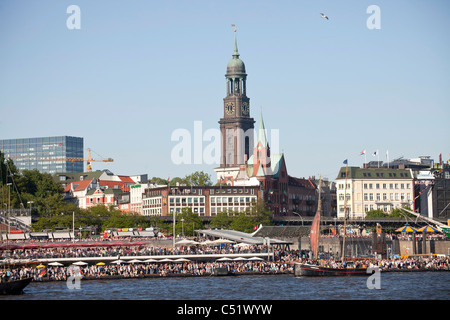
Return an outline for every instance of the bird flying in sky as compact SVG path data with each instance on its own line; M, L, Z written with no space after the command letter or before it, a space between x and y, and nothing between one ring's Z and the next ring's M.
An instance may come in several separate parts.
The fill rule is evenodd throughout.
M325 19L329 20L328 16L327 16L323 13L321 13L321 17L323 18L327 18Z

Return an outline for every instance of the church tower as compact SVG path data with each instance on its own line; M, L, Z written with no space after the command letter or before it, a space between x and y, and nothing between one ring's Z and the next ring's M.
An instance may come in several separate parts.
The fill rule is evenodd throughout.
M253 151L254 131L254 119L250 117L250 100L247 96L246 87L247 76L244 63L239 57L240 55L237 48L236 29L235 30L235 38L234 49L231 60L227 63L226 82L226 96L224 99L224 111L223 118L219 120L221 135L221 157L220 168L215 169L218 174L218 181L225 179L225 177L232 178L239 172L239 166L244 164L246 160L250 157Z

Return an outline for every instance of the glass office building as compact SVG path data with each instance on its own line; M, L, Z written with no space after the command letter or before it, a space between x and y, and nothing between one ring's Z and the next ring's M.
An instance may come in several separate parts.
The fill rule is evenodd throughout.
M34 138L16 139L0 140L0 149L4 154L6 159L11 158L19 171L36 169L42 173L46 172L52 174L59 172L84 172L84 167L83 138L67 136L58 136L56 137L46 137Z

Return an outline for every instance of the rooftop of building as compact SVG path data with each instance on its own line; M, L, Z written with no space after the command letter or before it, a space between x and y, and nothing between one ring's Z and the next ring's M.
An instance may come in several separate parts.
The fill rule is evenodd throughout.
M345 167L341 167L341 168L336 179L346 179L346 170L347 172L347 179L412 179L411 171L408 169L382 168L375 168Z

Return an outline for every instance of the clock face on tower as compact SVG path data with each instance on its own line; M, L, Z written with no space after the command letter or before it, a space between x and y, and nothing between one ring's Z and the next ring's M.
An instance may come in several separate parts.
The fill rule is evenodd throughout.
M228 102L225 107L225 111L228 115L232 115L234 112L235 108L233 103L232 102Z
M243 102L242 107L242 112L244 115L248 115L249 113L249 106L247 102Z

